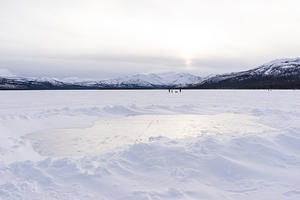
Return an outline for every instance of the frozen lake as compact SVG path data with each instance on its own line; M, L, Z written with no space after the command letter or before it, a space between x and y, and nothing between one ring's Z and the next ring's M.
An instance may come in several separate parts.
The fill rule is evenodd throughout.
M281 199L300 199L300 91L230 90L185 90L181 93L170 93L166 90L152 90L100 91L0 91L0 199L143 199Z

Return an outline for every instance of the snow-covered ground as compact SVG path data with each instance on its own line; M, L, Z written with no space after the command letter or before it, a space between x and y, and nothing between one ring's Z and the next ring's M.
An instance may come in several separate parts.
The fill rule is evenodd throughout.
M114 199L173 199L281 199L300 199L300 91L231 91L218 90L184 91L180 93L169 93L165 90L146 90L142 91L0 91L0 199L47 199Z

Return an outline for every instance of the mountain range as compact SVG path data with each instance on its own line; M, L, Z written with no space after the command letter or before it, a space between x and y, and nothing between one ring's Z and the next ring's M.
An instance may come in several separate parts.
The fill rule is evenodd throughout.
M199 89L300 89L300 58L295 58L291 59L281 59L270 62L250 70L206 77L201 77L187 73L173 73L175 72L156 74L139 74L106 80L93 81L85 81L74 79L67 79L61 80L53 78L22 78L20 77L0 75L0 89L5 90L24 90L28 89L32 90L39 89L41 90L46 89L157 89L176 88Z

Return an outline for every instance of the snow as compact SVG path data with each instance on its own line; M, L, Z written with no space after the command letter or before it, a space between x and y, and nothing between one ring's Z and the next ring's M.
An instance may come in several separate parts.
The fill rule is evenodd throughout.
M0 199L112 199L276 199L300 199L300 91L254 91L218 90L184 91L180 93L169 93L165 90L133 91L97 91L1 91L0 97ZM105 145L99 145L107 136L109 142Z

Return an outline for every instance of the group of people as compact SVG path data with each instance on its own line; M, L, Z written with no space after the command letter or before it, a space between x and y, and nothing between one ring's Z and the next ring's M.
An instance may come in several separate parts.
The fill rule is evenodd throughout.
M181 93L181 89L168 89L169 93L174 93L172 92L177 93L179 93L177 92Z

